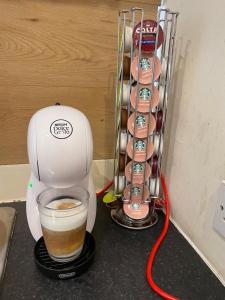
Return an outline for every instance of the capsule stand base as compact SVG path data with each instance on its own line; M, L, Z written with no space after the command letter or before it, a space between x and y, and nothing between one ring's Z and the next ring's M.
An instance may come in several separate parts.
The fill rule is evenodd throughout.
M152 213L150 209L150 212L145 218L141 219L133 219L127 216L124 211L122 207L121 206L116 208L111 209L111 217L113 220L115 222L121 226L126 228L136 230L140 230L145 229L151 227L157 223L158 221L158 216L156 212Z

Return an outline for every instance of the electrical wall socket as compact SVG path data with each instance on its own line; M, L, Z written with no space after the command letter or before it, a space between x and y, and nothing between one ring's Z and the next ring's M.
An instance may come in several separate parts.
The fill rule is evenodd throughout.
M219 189L218 194L218 198L215 215L214 217L213 226L216 231L225 239L225 180L223 180Z

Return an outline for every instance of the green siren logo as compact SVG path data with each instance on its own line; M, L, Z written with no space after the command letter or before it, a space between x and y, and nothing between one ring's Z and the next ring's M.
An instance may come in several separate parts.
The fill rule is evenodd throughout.
M137 140L135 143L135 150L142 151L144 151L146 146L145 143L145 141L141 140Z
M133 172L136 173L142 173L143 171L143 165L139 163L134 163L133 166Z
M139 92L139 96L142 100L147 101L148 101L151 96L151 90L148 88L141 88Z
M136 123L137 127L142 127L146 125L146 119L144 115L138 115L136 118Z
M149 58L142 58L140 61L140 66L142 71L148 71L149 70L151 65L150 62Z
M132 195L134 196L138 196L139 195L141 191L140 187L135 186L133 187L132 188Z

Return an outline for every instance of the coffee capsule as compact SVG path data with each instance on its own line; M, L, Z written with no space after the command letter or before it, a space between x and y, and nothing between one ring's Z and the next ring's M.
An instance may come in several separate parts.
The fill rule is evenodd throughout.
M144 20L142 24L142 33L141 46L141 50L147 52L153 52L155 49L156 40L157 32L157 22L153 20ZM141 26L141 22L135 26L133 33L133 39L134 47L137 48L139 47L140 40ZM157 48L159 48L163 42L164 38L163 30L162 29L160 25L158 27L158 35Z
M158 79L159 76L161 71L161 65L159 60L157 56L149 57L151 56L146 55L142 55L140 59L140 62L137 55L135 55L132 61L131 66L131 70L133 78L137 81L138 81L138 79L141 84L151 84L153 80L154 80ZM139 63L139 79L138 76L138 61ZM154 79L153 78L153 72L154 74Z
M114 179L114 187L115 191L117 194L122 193L123 193L125 186L125 176L119 175L117 176L115 176Z
M133 183L132 185L130 184L125 187L124 192L124 198L133 202L134 203L141 203L147 200L149 196L149 190L147 186L140 184L135 184ZM144 191L143 193L143 189L144 187Z
M122 100L122 106L127 106L129 102L130 96L130 87L129 83L123 83L123 87Z
M123 106L127 106L129 102L130 96L130 86L128 82L124 82L122 85L122 89L121 87L121 83L119 80L118 84L117 97L117 107ZM121 101L121 106L120 104Z
M137 104L137 108L136 106L138 112L148 113L151 105L151 109L154 110L158 104L159 102L159 92L157 88L150 85L146 86L147 85L135 85L137 86L133 87L132 86L130 99L132 107L135 109L136 104Z
M163 116L163 112L161 111L159 111L155 113L154 116L156 119L156 131L158 134L161 130L162 128Z
M125 55L123 58L123 80L129 80L130 78L130 74L131 58L129 56ZM122 74L122 65L120 67L120 71L119 78L121 78ZM122 63L122 61L120 62Z
M135 137L141 138L145 138L149 133L149 135L155 130L156 126L156 122L154 117L151 113L149 122L149 114L137 112L135 117L135 112L129 117L128 122L128 128L129 132L133 135L135 134ZM136 127L135 129L133 128Z
M133 183L141 184L145 181L149 178L151 173L150 165L146 162L147 163L133 162L132 161L128 163L125 169L125 175L128 181L132 182ZM145 180L144 179L144 170L145 172ZM133 175L132 177L132 173L133 171Z
M149 139L152 141L153 141L154 147L154 155L162 155L163 147L163 137L162 135L158 135L158 134L153 136Z
M125 168L125 154L121 154L120 152L119 157L119 170L120 172L124 172Z
M128 112L127 109L123 108L121 110L121 127L122 129L126 129L127 127L128 116Z
M160 181L159 177L155 177L157 178L151 178L150 181L150 196L159 196Z
M130 203L124 203L123 205L123 209L126 215L132 219L137 219L135 220L142 219L143 219L148 215L149 211L149 204L147 203L138 204L140 203L134 203L128 204Z
M129 52L131 48L132 40L132 34L133 32L132 27L128 26L126 26L125 29L125 37L124 50L125 52Z
M153 142L149 140L148 145L147 147L147 139L134 139L134 160L138 162L143 162L151 157L154 151L154 149ZM127 151L128 155L132 160L133 156L133 138L130 138L127 145ZM146 150L147 152L147 158L146 155Z
M127 135L126 131L121 131L120 136L120 153L124 153L126 152L127 140Z
M158 173L158 158L155 154L151 160L151 170L152 170L151 172L152 176L156 176Z

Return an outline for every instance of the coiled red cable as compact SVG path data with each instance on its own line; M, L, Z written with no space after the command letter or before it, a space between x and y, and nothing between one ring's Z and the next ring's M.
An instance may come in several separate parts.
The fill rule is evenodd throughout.
M164 227L160 236L159 237L150 253L149 258L147 265L146 272L146 276L149 284L153 290L163 298L167 300L179 300L179 299L167 293L157 286L152 277L152 268L155 256L158 249L166 235L168 230L169 224L170 209L168 193L164 177L162 174L160 177L164 194L165 202L165 211L166 209L165 222Z
M155 256L157 252L159 247L164 239L167 233L169 225L170 208L169 201L168 193L164 177L161 173L161 177L160 175L164 195L165 201L165 208L166 212L165 219L164 227L161 234L155 244L150 253L149 258L147 265L146 272L146 276L149 284L153 290L163 298L167 300L181 300L167 293L157 286L152 277L152 268ZM96 195L97 197L101 195L111 187L114 181L110 181L108 185L104 187L101 191L97 192Z

